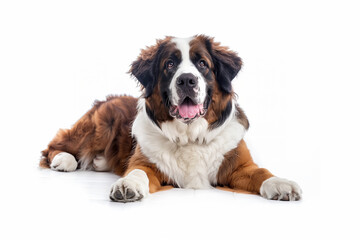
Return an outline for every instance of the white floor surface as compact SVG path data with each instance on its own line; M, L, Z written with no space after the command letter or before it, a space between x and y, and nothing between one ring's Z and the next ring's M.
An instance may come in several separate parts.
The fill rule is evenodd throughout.
M232 193L215 189L203 190L195 190L175 189L153 194L139 202L131 203L119 203L111 202L108 197L110 186L118 178L115 174L84 171L78 171L69 173L57 172L47 169L40 169L35 166L30 169L24 169L6 180L13 183L5 187L6 196L2 196L1 215L7 217L3 219L1 234L8 237L1 239L22 239L30 237L34 239L149 239L279 239L283 238L296 239L309 239L331 237L346 239L355 239L352 230L354 226L346 224L338 219L341 215L348 215L329 209L329 203L324 200L320 194L307 194L315 191L309 182L300 183L304 191L303 199L298 202L285 202L264 200L261 196Z

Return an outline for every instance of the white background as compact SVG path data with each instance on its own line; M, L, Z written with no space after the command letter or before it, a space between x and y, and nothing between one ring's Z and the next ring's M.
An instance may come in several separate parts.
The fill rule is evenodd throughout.
M1 1L0 6L0 122L1 153L0 172L0 239L76 239L146 239L313 239L317 238L358 239L359 158L360 49L359 8L354 1L136 1ZM256 162L272 171L276 175L297 181L303 189L303 200L295 203L268 201L256 196L229 193L216 190L173 190L154 194L140 203L125 204L113 203L108 200L109 187L118 178L112 174L88 172L60 173L37 169L40 154L59 128L68 128L89 109L95 99L103 100L108 94L127 94L139 96L139 88L126 72L143 47L154 44L156 39L167 35L186 37L200 33L207 34L238 52L244 63L243 69L233 83L241 106L249 117L251 126L245 138Z

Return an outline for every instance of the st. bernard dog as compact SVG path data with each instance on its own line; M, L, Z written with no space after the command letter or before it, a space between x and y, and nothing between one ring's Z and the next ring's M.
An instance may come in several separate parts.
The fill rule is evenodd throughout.
M78 169L113 172L122 177L111 186L110 200L120 202L128 202L137 201L152 193L174 187L197 189L205 189L214 187L225 188L235 191L245 191L259 194L266 199L293 201L301 198L302 191L295 182L274 176L266 169L260 168L254 163L243 138L249 124L247 117L237 103L231 82L241 69L242 61L237 54L203 34L188 38L167 37L156 42L156 44L141 51L140 55L132 64L129 72L142 84L142 95L139 99L128 96L109 96L106 101L97 101L92 108L70 129L61 129L49 144L47 149L43 151L40 166L59 171L74 171Z

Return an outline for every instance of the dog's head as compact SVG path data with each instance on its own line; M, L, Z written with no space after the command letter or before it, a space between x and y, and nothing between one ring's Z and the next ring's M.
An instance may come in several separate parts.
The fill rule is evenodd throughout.
M174 119L189 124L198 118L203 117L212 125L220 124L223 119L231 110L231 100L233 93L231 82L235 77L241 68L242 62L239 56L234 52L214 41L213 39L203 35L200 35L185 39L181 38L168 37L158 41L155 45L142 50L140 56L132 64L130 72L142 84L146 101L146 110L150 118L158 125L160 122Z

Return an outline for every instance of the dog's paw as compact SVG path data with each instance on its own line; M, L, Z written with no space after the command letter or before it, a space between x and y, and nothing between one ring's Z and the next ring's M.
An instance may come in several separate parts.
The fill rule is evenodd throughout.
M110 169L110 168L107 163L107 161L105 157L100 155L97 155L93 160L93 165L92 165L94 170L97 171L101 172L105 171L109 171Z
M77 170L78 163L73 155L70 154L66 152L60 152L54 157L50 165L50 166L52 170L68 172Z
M290 201L296 201L301 199L302 190L301 189L298 184L292 181L285 179L277 177L271 177L263 182L260 191L261 196L267 199L275 200Z
M130 202L137 201L145 197L149 194L149 180L145 172L139 169L135 169L129 173L126 177L120 179L112 185L109 198L113 201L120 202Z

